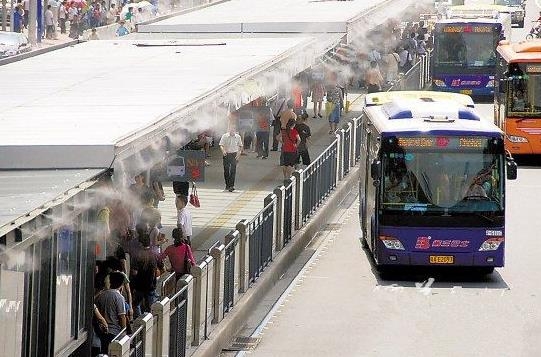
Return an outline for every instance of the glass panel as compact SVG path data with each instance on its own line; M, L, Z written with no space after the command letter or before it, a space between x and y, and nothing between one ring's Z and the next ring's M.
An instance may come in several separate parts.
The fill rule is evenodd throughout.
M490 149L490 142L502 140L477 137L452 138L446 137L408 138L404 146L396 145L386 148L383 158L384 170L383 209L405 211L409 214L460 214L468 212L500 212L503 208L502 194L503 188L500 172L502 172L502 155ZM450 150L421 149L422 146L430 146L432 142L434 146L457 147Z
M435 60L437 65L441 65L457 67L494 67L496 63L495 44L495 34L491 32L485 33L479 33L449 32L447 33L438 33L436 36L436 42L435 46L436 56ZM456 25L457 28L461 28L465 25Z
M509 85L508 98L508 103L512 103L508 107L509 116L523 116L529 118L537 118L541 117L541 64L537 64L511 63L506 74Z
M69 342L73 338L72 328L74 316L73 315L73 304L78 302L73 295L73 286L77 271L76 258L76 237L72 226L64 226L57 231L55 236L56 240L56 282L55 297L56 299L54 307L55 311L55 345L54 343L56 353Z
M25 270L27 266L25 252L8 253L7 263L1 266L0 273L0 356L21 356L24 344L23 339L24 314L25 290L25 281L26 275Z

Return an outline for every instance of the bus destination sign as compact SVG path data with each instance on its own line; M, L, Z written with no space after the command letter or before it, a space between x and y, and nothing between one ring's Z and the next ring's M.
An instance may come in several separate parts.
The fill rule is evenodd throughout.
M541 64L527 64L526 67L526 72L529 73L541 73Z
M489 138L471 136L465 137L457 137L439 136L437 137L397 137L398 145L403 148L419 148L442 149L480 149L486 147Z
M491 26L481 25L449 25L443 27L443 32L446 33L489 33L493 32L493 30Z

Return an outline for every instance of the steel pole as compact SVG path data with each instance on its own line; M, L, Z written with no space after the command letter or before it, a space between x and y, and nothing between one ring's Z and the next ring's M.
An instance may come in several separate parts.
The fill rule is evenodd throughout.
M28 37L30 42L33 46L36 45L37 39L36 29L37 11L37 6L38 0L30 0L29 6L28 27Z

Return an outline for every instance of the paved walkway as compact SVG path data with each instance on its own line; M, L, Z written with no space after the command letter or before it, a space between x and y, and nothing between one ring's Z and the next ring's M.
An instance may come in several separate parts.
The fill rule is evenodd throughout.
M241 219L250 219L258 213L263 207L264 198L283 182L283 176L279 161L280 152L271 152L267 161L256 158L256 153L249 151L246 156L242 156L237 166L236 183L236 191L232 192L224 191L223 169L220 150L215 146L211 151L210 166L206 167L205 177L206 181L197 185L201 204L200 209L189 205L193 218L193 232L192 242L198 260L205 255L209 247L219 240L223 242L224 238L236 225ZM305 122L310 126L312 133L312 144L309 148L311 158L315 159L323 152L334 139L334 136L328 134L329 126L327 119L314 119L310 118ZM170 232L176 225L176 211L171 183L164 183L164 188L166 195L166 201L159 203L166 234L170 237ZM350 112L342 117L341 123L348 119L358 115L358 112ZM348 94L348 99L353 102L361 94ZM312 110L308 109L308 114L312 116Z

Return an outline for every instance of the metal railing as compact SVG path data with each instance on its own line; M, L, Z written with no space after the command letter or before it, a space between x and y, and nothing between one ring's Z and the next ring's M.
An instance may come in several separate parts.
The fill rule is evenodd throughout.
M147 355L185 356L189 345L197 346L212 333L212 325L220 322L236 303L238 294L245 292L261 275L266 267L272 262L273 256L295 238L294 231L302 228L337 186L338 181L350 174L352 168L359 160L362 148L361 136L362 116L347 121L326 150L305 169L296 171L294 175L265 198L263 209L250 220L241 220L231 232L211 247L208 254L192 270L193 276L184 275L177 283L174 274L161 278L158 287L163 299L151 307L153 315L145 316L147 320L133 325L138 327L132 336L120 335L114 340L110 349L111 357L142 356L145 350ZM429 80L429 58L423 58L390 90L407 89L416 90Z
M169 346L169 356L183 357L186 355L187 339L186 332L187 334L187 321L188 299L187 291L189 286L185 286L170 297L170 313Z
M274 203L270 201L248 224L249 248L249 282L251 283L255 282L262 272L272 259L274 229L273 225L274 217Z
M239 240L239 235L230 234L230 240L225 247L224 262L224 286L223 309L224 313L228 312L233 307L234 303L235 270L236 252L236 246Z
M312 215L336 186L337 180L336 176L338 149L338 139L331 143L329 147L303 171L302 214L302 223L306 222L308 218Z
M401 78L388 89L388 91L415 90L424 90L427 85L431 83L431 73L430 68L431 56L432 54L430 50L426 55L419 56L418 60L411 69L409 69L407 73L403 74Z

